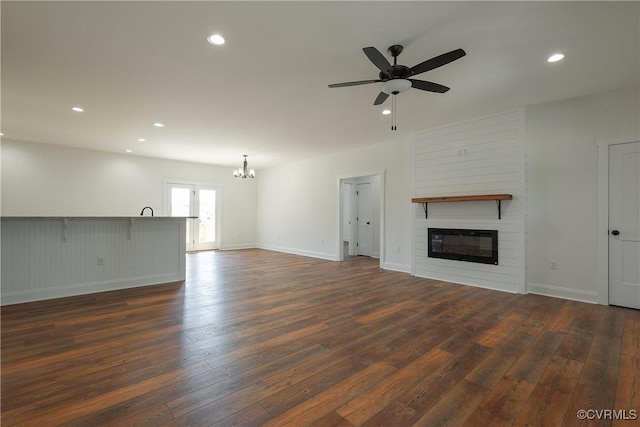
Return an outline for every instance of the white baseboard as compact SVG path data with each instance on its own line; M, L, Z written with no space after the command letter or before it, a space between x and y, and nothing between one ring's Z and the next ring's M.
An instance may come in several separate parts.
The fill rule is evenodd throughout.
M479 283L474 283L465 279L448 277L434 275L430 277L424 275L414 274L414 276L429 279L452 283L461 285L470 286L486 289L500 291L510 293L518 293L516 289L506 287L502 287L489 284Z
M257 244L256 247L262 249L291 254L298 255L315 258L323 259L337 262L338 258L336 254L326 253L290 248L282 247L278 246L261 244Z
M598 300L598 296L597 292L580 290L569 288L528 282L527 284L527 288L526 292L528 293L553 297L577 301L597 304Z
M409 265L400 264L388 262L385 262L382 266L383 269L389 270L406 273L411 273L411 266Z
M222 247L218 249L220 250L236 250L251 249L255 249L259 247L255 244L237 244L233 245L225 245Z
M17 291L1 294L0 305L8 305L73 296L103 292L138 287L148 286L166 283L184 281L186 277L177 273L172 273L159 275L147 276L117 280L76 284L68 286L24 291Z

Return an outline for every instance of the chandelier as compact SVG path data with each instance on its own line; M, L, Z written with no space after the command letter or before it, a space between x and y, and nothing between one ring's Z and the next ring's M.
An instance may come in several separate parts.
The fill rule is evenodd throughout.
M255 173L254 169L248 169L247 155L243 155L244 158L243 167L234 170L234 177L241 178L255 178Z

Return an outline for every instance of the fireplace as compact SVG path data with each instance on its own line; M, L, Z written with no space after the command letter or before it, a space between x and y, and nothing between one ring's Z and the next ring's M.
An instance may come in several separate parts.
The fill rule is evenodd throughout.
M498 230L490 230L453 229L428 228L428 257L498 265Z

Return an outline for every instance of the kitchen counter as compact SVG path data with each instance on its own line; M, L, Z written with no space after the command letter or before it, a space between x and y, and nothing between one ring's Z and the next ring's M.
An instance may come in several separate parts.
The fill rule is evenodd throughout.
M191 217L135 216L38 216L10 217L0 217L1 229L1 284L0 303L3 305L164 283L184 281L186 262L186 219Z

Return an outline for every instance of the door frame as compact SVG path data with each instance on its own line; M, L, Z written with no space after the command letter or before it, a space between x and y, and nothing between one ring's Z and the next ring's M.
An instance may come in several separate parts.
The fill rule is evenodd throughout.
M223 210L223 191L222 186L208 182L194 181L179 179L163 179L163 216L170 216L170 202L168 192L168 185L173 184L193 185L195 187L201 186L216 190L216 237L218 245L218 250L223 250L222 214Z
M596 141L598 156L598 215L597 238L598 258L597 291L598 295L597 300L597 304L609 305L609 202L609 198L610 146L628 143L638 142L640 138L628 136L608 139L601 139Z
M336 244L337 242L337 261L344 261L343 234L343 225L342 221L343 207L342 181L351 180L358 178L379 176L379 203L377 208L379 211L379 240L380 244L379 253L379 264L381 268L385 263L386 254L385 245L385 212L384 208L385 204L385 182L386 168L381 171L341 176L337 176L337 222L338 226Z

